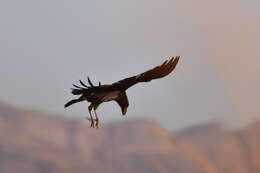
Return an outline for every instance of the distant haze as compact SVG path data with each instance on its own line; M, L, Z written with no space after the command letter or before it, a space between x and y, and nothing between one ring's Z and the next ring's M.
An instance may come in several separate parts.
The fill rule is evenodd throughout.
M260 117L259 103L260 99L260 53L259 49L260 41L260 2L255 0L244 1L240 0L220 1L193 0L159 1L138 0L126 1L113 0L103 1L71 1L51 0L39 1L27 0L21 1L15 0L11 1L4 0L0 2L0 75L1 82L0 99L20 106L54 112L72 117L83 117L88 116L86 103L78 104L65 110L63 106L66 101L72 98L69 88L80 79L85 79L88 75L94 82L111 83L126 77L137 74L162 63L168 57L180 55L181 59L174 73L163 79L154 81L150 83L137 85L128 91L130 105L127 116L122 118L119 107L114 103L105 103L99 108L99 113L103 122L143 117L157 121L169 128L180 128L205 121L216 120L222 120L232 125L241 125L253 119Z

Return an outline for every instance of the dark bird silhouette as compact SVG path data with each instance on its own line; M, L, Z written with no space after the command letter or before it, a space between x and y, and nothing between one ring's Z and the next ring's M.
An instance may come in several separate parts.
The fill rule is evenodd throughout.
M76 88L72 88L72 95L82 95L78 99L74 99L65 104L65 108L75 103L83 101L87 101L91 103L88 108L90 116L90 118L86 118L92 123L90 127L94 127L99 128L99 119L97 115L96 111L99 105L104 102L112 101L116 101L120 107L123 115L125 115L127 111L129 104L128 99L126 94L126 90L130 87L140 82L148 82L154 79L158 79L166 76L172 72L175 68L178 62L180 57L179 56L173 57L169 60L166 60L163 64L156 67L152 69L138 75L128 78L119 81L108 85L103 85L99 82L99 86L94 86L88 76L88 82L90 86L88 86L80 80L79 81L82 86L79 86L74 84L72 85ZM91 112L94 108L95 120L93 117Z

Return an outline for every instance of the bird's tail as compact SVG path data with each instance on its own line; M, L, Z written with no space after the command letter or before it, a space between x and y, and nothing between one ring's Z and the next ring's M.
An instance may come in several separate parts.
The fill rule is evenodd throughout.
M73 104L83 101L82 99L74 99L70 101L64 105L65 108Z

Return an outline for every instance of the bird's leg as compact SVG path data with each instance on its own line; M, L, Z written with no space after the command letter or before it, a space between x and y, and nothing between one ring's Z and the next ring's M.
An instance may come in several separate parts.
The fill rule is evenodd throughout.
M94 128L94 121L93 117L91 113L91 111L93 107L93 105L90 105L88 108L90 116L90 118L87 117L88 120L91 121L91 126L89 126Z
M96 106L94 107L95 119L96 117L95 121L96 123L95 122L95 126L98 130L99 126L99 119L96 112L97 107Z

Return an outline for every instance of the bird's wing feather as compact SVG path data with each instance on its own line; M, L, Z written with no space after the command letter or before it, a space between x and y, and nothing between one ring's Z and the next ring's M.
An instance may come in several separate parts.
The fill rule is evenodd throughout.
M165 61L162 65L156 66L156 67L138 75L128 78L124 79L114 83L110 86L112 88L110 89L121 90L125 90L134 85L140 82L148 82L154 79L158 79L166 76L172 72L175 68L178 62L180 57L178 55L177 57L173 57L169 60Z

